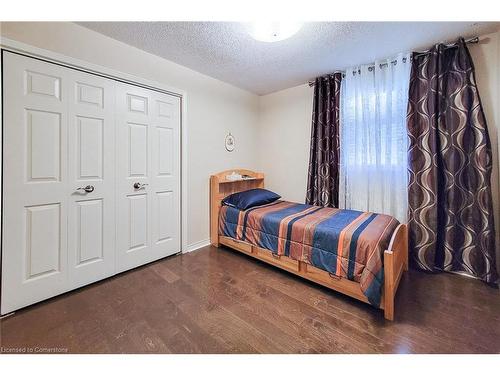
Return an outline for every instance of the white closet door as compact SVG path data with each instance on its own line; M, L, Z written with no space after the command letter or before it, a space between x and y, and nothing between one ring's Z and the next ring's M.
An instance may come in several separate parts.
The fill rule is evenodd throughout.
M75 288L114 274L115 266L115 126L114 118L115 108L115 83L111 80L76 71L71 71L70 80L68 122L69 120L68 157L69 166L68 239L68 256L70 287Z
M67 249L68 163L67 159L68 113L68 71L57 66L5 52L3 62L4 107L3 210L2 302L1 312L5 313L64 292L67 285Z
M155 252L161 256L171 255L181 251L180 236L180 143L180 98L153 91L152 96L152 111L151 115L152 125L152 189L154 196L151 202L152 206L152 244Z
M6 52L4 56L4 188L2 286L1 312L5 313L115 274L115 162L114 81L22 56ZM77 189L88 187L87 191Z
M176 253L180 251L180 159L179 154L180 102L178 98L129 85L117 83L116 97L117 113L117 265L117 271L122 271Z
M3 218L1 314L4 314L81 286L180 251L180 100L176 97L140 88L9 52L4 52L3 67L3 136Z

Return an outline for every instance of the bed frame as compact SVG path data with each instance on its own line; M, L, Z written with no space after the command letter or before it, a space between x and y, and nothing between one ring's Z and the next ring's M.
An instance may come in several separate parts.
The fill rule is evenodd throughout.
M210 177L210 232L211 244L218 248L221 244L285 270L309 280L367 303L369 303L366 297L362 292L359 283L336 276L304 262L295 260L285 256L279 256L268 250L218 234L219 220L219 213L222 199L233 193L255 188L264 188L264 174L242 169L235 169L221 172ZM408 245L407 228L406 224L399 224L392 236L388 249L384 251L384 286L380 308L384 310L384 317L392 321L394 317L394 299L402 275L408 268ZM229 180L225 177L233 172L251 177L244 180Z

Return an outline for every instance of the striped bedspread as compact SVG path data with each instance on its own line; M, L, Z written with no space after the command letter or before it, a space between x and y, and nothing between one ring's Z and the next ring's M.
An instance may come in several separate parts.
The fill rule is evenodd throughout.
M366 212L320 207L283 201L278 201L267 205L260 206L241 211L233 207L223 206L220 211L219 234L250 243L256 246L270 250L275 253L305 262L339 277L344 277L360 283L361 289L372 305L379 307L383 282L383 251L388 248L391 237L399 222L390 216Z

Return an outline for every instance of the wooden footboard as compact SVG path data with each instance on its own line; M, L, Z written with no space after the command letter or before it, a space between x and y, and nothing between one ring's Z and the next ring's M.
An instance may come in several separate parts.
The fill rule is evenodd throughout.
M284 256L280 257L267 250L227 237L218 235L219 213L222 199L233 193L250 189L264 187L264 174L252 171L239 169L224 171L210 177L210 234L211 244L217 247L222 244L307 279L367 303L369 302L362 292L359 283L343 278L339 278L311 265ZM394 298L403 272L408 269L408 243L407 228L406 224L400 224L393 234L388 248L384 253L384 286L380 308L384 310L384 317L389 320L394 320ZM244 180L231 181L226 178L234 171L239 174L249 176Z
M398 286L404 271L408 270L408 238L407 225L401 223L396 229L392 236L388 249L384 253L384 282L383 301L384 317L389 320L394 320L394 300Z

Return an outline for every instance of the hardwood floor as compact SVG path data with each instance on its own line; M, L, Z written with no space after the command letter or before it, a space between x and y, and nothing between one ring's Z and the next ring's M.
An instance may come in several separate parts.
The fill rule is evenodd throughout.
M76 353L500 353L500 292L473 279L448 274L432 275L411 271L404 275L396 300L396 321L384 321L383 312L363 303L311 283L226 248L207 247L194 252L165 259L19 311L0 321L0 345L4 353L16 348L34 351L54 351Z

